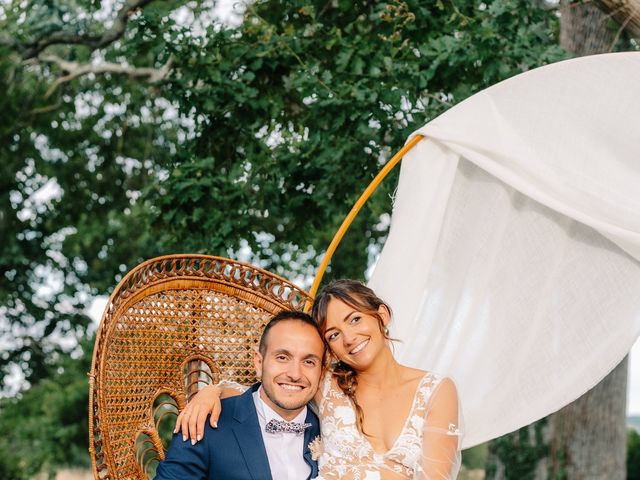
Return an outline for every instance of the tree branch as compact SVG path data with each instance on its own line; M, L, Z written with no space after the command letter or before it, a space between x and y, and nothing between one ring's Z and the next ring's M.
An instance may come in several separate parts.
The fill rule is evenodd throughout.
M630 35L636 38L640 38L640 0L595 0L595 4L602 10L613 17Z
M64 76L59 78L54 81L45 94L46 99L62 84L89 73L100 74L106 73L123 74L127 75L133 78L145 78L152 83L158 82L167 76L174 62L173 56L159 69L145 67L141 68L132 67L127 65L111 63L89 64L82 64L68 61L54 55L42 55L37 58L42 62L53 63L58 65L61 69L68 73Z
M29 112L32 114L38 114L47 113L55 110L61 106L62 104L61 100L59 99L55 104L49 105L33 109Z
M44 49L51 45L58 44L66 44L85 45L94 50L104 47L112 43L118 39L123 35L130 17L135 11L144 7L155 0L125 0L122 8L118 11L111 27L98 36L71 31L58 31L46 34L32 42L26 43L22 43L18 42L6 35L0 35L0 43L11 47L19 51L23 59L28 59L37 57Z

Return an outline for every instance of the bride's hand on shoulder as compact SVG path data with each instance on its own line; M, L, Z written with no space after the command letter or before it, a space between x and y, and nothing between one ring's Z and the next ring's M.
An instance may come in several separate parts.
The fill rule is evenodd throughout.
M202 439L207 415L210 415L209 422L212 428L217 428L217 424L221 411L221 401L222 389L217 385L208 385L199 391L180 413L177 418L174 433L182 432L183 442L190 438L193 445Z

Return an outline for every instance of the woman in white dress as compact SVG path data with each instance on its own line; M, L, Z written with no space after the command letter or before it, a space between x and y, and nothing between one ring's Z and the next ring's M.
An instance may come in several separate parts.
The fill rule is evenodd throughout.
M398 364L393 355L387 326L392 318L390 308L367 287L353 280L337 280L324 287L315 299L312 312L330 352L331 364L323 378L315 398L321 423L322 441L314 448L319 468L319 479L388 480L413 479L428 480L455 479L460 466L461 422L456 387L451 379ZM206 414L210 413L212 426L219 416L219 397L234 394L232 389L207 388L202 390L179 416L177 427L193 439L203 428Z

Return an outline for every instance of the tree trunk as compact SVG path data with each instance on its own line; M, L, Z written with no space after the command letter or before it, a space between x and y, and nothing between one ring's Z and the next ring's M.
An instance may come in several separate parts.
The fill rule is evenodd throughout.
M633 37L640 39L640 0L595 0L596 4L605 12L609 15L623 28Z
M560 45L566 50L578 56L605 53L612 51L619 28L612 19L593 3L579 3L574 1L562 0L560 4Z
M541 480L551 478L559 480L590 479L626 480L626 400L628 363L626 357L602 382L577 400L555 413L518 431L492 441L489 446L489 457L487 461L487 479L504 480ZM560 45L577 56L608 52L612 51L621 28L612 23L611 16L604 13L592 3L573 2L562 0L560 4Z
M574 402L553 414L520 430L494 440L490 443L485 478L493 480L575 480L595 479L626 480L626 405L627 359L626 357L607 377L591 390Z
M551 478L626 480L626 457L627 443L626 420L626 399L628 364L628 356L623 361L603 380L594 388L574 402L550 416L548 424L550 440L549 470Z

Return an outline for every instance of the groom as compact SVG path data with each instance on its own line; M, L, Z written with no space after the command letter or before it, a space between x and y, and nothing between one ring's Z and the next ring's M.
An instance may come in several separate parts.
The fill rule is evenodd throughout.
M317 464L311 457L308 444L320 433L317 416L306 406L317 390L325 354L324 345L316 325L309 315L295 311L283 311L274 316L265 327L254 360L257 375L263 382L254 385L242 395L222 400L222 411L215 430L207 422L202 440L193 445L178 435L174 435L165 460L158 465L156 480L293 480L310 479L317 476Z

